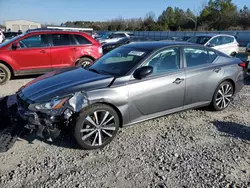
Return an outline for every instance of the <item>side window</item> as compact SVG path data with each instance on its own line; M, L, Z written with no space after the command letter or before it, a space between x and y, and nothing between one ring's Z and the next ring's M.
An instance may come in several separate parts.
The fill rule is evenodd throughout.
M184 49L184 53L186 61L187 67L192 67L201 65L208 64L212 63L217 56L215 52L213 51L208 51L204 49L197 48L193 48L185 47Z
M222 44L222 37L216 37L212 39L209 43L214 45L217 46Z
M36 35L30 36L19 41L20 45L20 48L37 48L48 47L49 45L49 44L48 40L47 35L43 35L43 34L41 35Z
M152 66L153 68L153 75L164 73L173 72L178 70L179 68L179 48L175 47L177 48L169 48L158 53L149 60L144 66Z
M114 39L115 38L119 38L127 36L126 35L122 33L120 34L114 34L112 35Z
M75 43L71 37L71 35L67 34L54 34L50 35L52 36L53 45L56 46L63 46L74 45Z
M80 45L81 44L91 44L91 42L87 39L84 37L80 35L74 35L74 36Z
M235 40L231 37L226 36L222 38L224 38L223 44L228 44L233 42Z
M208 51L209 56L209 60L208 63L211 63L216 59L217 55L214 51Z

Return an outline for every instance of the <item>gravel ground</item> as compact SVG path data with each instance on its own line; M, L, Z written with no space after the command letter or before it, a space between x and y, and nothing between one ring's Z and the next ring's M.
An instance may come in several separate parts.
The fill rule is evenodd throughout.
M234 102L225 111L215 112L200 110L191 110L159 118L122 129L112 143L102 150L86 151L78 149L66 133L56 142L50 145L38 139L32 135L26 135L19 139L13 147L7 153L0 153L0 188L23 187L121 187L150 187L189 188L198 187L250 187L250 118L249 114L250 108L250 81L236 97ZM13 80L8 84L1 87L0 96L13 93L23 84L30 80L25 79Z

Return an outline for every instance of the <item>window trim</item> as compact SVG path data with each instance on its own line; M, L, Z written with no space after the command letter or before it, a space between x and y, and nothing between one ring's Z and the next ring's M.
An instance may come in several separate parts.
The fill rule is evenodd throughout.
M181 51L183 59L183 68L186 70L193 69L206 66L213 65L215 61L218 57L219 56L217 52L215 50L201 47L195 46L182 46L181 49ZM184 48L193 48L207 51L208 54L210 50L211 51L215 53L216 54L216 58L210 63L203 64L190 67L187 66L187 62L184 50Z
M39 35L45 35L47 39L48 43L48 46L44 47L37 47L25 48L21 48L15 49L19 51L19 50L23 50L36 49L40 49L42 48L46 49L51 47L51 44L49 39L49 35L44 33L40 34L37 34L29 35L26 37L24 37L11 43L10 47L9 47L11 51L11 48L12 44L17 42L20 43L20 41L21 41L30 37L36 36Z
M79 34L72 34L72 37L73 39L76 43L76 45L81 46L89 46L93 45L92 42L85 37ZM78 36L83 37L88 41L89 41L89 44L80 44L76 37L74 36L76 35L80 35Z
M139 66L135 69L135 70L142 67L150 61L154 57L158 54L166 50L173 48L178 48L179 56L179 69L175 71L168 72L164 72L159 74L153 74L148 76L147 78L151 79L152 78L157 78L164 77L170 75L172 75L180 73L183 69L183 65L182 60L183 60L181 56L181 46L167 46L169 47L165 47L158 50L153 53ZM133 78L133 74L132 72L132 76Z
M76 44L78 43L74 44L66 45L56 46L54 45L52 35L69 35L71 40L75 42L76 42L74 38L73 38L72 34L66 33L52 33L48 34L49 39L49 43L52 45L49 47L55 48L56 47L57 48L62 47L60 48L65 47L79 46Z
M219 36L215 36L210 39L207 43L207 44L211 44L211 41L216 38L220 38L218 39L221 40L221 43L218 45L217 46L219 46L224 45L222 43L222 39L219 39L223 37L220 35ZM216 47L216 46L215 46L215 47Z

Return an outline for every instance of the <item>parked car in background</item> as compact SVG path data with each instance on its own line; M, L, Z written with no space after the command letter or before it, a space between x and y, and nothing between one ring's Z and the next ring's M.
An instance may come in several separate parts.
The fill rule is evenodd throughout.
M112 42L116 42L122 38L124 37L128 37L127 38L131 36L134 36L134 34L130 32L116 32L112 33L108 33L105 35L104 35L99 39L98 39L101 44L109 43Z
M186 36L181 39L184 41L186 41L190 39L192 37L188 36Z
M110 51L118 47L132 42L136 42L151 41L152 39L146 37L140 36L130 36L132 37L127 38L129 37L124 37L120 39L116 42L114 42L106 43L102 45L103 53L104 54L105 54Z
M5 38L5 37L2 31L0 29L0 43L2 43Z
M2 41L5 42L18 35L21 35L23 33L21 32L6 32L4 33L5 39Z
M40 31L31 31L17 36L1 44L0 45L0 84L4 84L10 79L11 75L15 76L19 75L40 74L51 71L58 68L67 67L78 65L86 66L92 64L94 60L95 60L102 56L102 49L100 43L95 40L89 35L85 33L81 32L48 30Z
M250 43L248 43L246 47L246 53L250 54Z
M235 56L239 51L239 44L235 38L235 37L231 35L219 34L201 34L203 35L198 35L193 37L186 41L199 44L206 46L211 47L224 53L231 56Z
M185 110L209 105L216 111L221 111L228 107L235 94L242 89L244 81L243 77L245 65L240 59L231 57L214 49L194 44L179 42L142 42L125 45L117 48L103 56L87 69L79 67L55 71L44 75L32 81L20 89L17 95L18 110L21 117L30 122L29 128L36 129L45 136L57 132L67 126L72 128L73 136L81 147L85 149L94 149L101 148L110 143L115 137L119 128L161 116Z

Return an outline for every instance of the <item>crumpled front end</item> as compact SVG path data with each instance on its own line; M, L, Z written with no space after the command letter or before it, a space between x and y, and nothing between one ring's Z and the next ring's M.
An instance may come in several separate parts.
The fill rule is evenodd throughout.
M28 122L25 127L29 129L36 130L39 137L46 138L50 141L58 137L62 129L66 127L72 122L73 122L76 114L82 109L87 106L89 102L88 102L86 94L83 92L77 92L71 95L67 96L63 98L53 99L42 104L37 104L31 101L29 101L23 96L21 92L17 96L17 107L18 113L22 118Z

